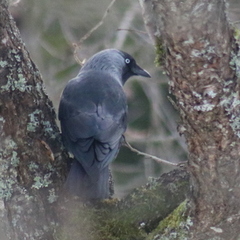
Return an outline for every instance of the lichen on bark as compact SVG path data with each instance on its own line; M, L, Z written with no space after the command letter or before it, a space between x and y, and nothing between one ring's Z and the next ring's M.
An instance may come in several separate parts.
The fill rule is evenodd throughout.
M0 5L0 68L0 136L0 197L4 207L1 211L4 217L2 222L5 222L7 235L11 239L52 239L53 228L56 223L54 207L58 195L58 191L61 187L66 174L66 162L67 156L63 149L58 128L55 121L55 114L52 104L43 90L44 88L39 71L31 60L13 20L8 11L7 6L2 3Z
M229 225L226 220L227 216L235 215L240 206L239 200L240 194L238 187L240 182L239 173L240 169L239 156L240 145L239 136L239 118L240 112L238 70L238 44L234 37L234 32L228 22L226 4L224 0L212 0L208 1L200 0L181 1L167 0L141 0L145 22L149 32L157 44L159 40L166 50L165 55L164 69L169 78L170 91L176 96L176 104L180 112L182 131L186 138L189 154L188 170L191 177L192 193L190 198L191 213L195 220L191 232L193 239L207 239L217 233L209 228L224 222L226 224L221 233L217 232L219 239L226 239L227 233L231 234L229 230ZM234 236L240 236L239 230L235 229Z

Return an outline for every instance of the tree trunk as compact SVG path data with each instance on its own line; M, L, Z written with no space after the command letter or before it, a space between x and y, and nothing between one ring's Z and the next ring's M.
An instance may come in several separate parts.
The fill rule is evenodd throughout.
M191 186L192 192L190 199L193 224L191 234L192 239L209 239L214 236L218 236L218 239L236 239L240 237L239 221L240 197L240 140L240 118L239 85L236 72L237 67L237 53L238 47L233 36L233 32L229 26L226 15L225 0L190 0L186 1L170 0L140 0L146 25L149 33L155 41L158 53L157 63L163 64L164 69L169 77L170 91L176 96L176 104L179 109L182 122L179 128L186 138L189 152L188 170L191 177Z
M6 230L6 234L9 239L53 239L52 234L55 223L55 216L54 208L58 195L58 190L62 185L66 172L66 161L67 157L64 153L60 139L59 131L55 121L55 112L51 103L43 90L43 84L38 70L31 60L13 20L8 13L6 2L1 2L0 7L0 115L0 184L1 212L3 216L2 221L5 225L2 229ZM4 235L1 231L1 239L4 239Z

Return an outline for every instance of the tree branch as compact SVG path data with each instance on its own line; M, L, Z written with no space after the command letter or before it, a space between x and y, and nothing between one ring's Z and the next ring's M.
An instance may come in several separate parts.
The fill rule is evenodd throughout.
M165 160L149 154L142 152L132 147L126 140L126 138L124 142L126 143L124 145L130 149L132 151L138 154L139 155L143 156L150 159L155 160L156 162L165 164L173 166L179 166L183 164L184 163L176 163Z
M76 43L73 43L74 51L74 56L76 61L81 65L83 65L85 60L83 60L79 59L78 54L77 54L80 49L83 42L91 36L94 31L95 31L103 24L104 20L107 16L111 8L115 2L117 0L112 0L105 11L103 16L101 20L89 31Z
M152 178L146 185L135 190L125 198L119 201L115 199L92 205L84 205L77 199L68 200L61 204L60 214L61 224L57 235L57 239L77 239L98 240L123 239L142 240L147 238L148 233L155 229L159 222L175 209L179 204L185 200L189 189L188 175L185 169L177 169L163 175L157 179Z

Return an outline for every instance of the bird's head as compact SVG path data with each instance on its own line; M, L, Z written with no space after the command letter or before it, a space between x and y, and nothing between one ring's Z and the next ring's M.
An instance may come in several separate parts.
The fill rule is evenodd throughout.
M92 56L85 64L82 69L83 70L95 69L96 70L105 71L114 76L118 81L118 78L121 82L122 86L127 80L129 78L132 76L136 75L150 78L151 77L149 73L145 70L138 66L135 60L132 56L125 52L115 49L107 49L102 51L101 51Z

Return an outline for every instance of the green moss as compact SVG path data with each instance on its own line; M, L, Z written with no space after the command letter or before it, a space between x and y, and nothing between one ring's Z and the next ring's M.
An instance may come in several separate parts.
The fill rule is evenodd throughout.
M190 217L188 217L186 213L187 209L187 202L186 200L178 206L173 212L160 222L158 226L147 238L147 240L165 240L178 239L187 240L188 238L188 231L189 227L193 224L191 221Z
M68 217L65 213L63 221L60 227L55 236L56 240L69 240L67 239L76 240L80 239L95 240L142 240L146 238L146 233L131 222L126 212L119 216L119 211L116 215L111 206L111 203L107 203L103 203L105 206L97 208L84 206L84 205L80 203L74 204L76 203L69 203L71 206L71 211L67 211ZM106 204L109 206L106 208Z
M156 56L156 57L154 62L157 67L160 67L164 65L166 54L166 50L164 45L162 41L162 39L158 38L155 46Z
M149 240L182 239L187 239L188 228L192 225L191 219L185 215L186 209L186 201L185 201L167 217L163 220L160 223L153 233L147 234L145 230L145 222L140 222L139 225L132 222L131 217L131 211L125 211L114 213L116 212L111 211L111 206L108 208L102 208L98 209L81 206L75 207L71 204L71 211L69 216L63 220L63 222L60 227L55 236L56 240L65 240L69 239L74 240L78 239L99 240L138 240L145 239Z
M232 29L234 30L233 34L234 38L235 38L236 42L240 42L240 29L239 29L236 27Z
M232 28L234 29L233 35L235 40L235 42L238 48L237 51L231 51L231 59L229 63L231 68L236 71L235 72L237 77L240 78L240 49L239 51L240 47L240 31L239 29L235 27L236 28Z
M87 207L76 201L69 202L69 207L64 205L65 213L63 214L62 223L58 231L56 240L65 240L69 239L74 240L78 239L99 240L134 240L151 239L161 232L162 234L167 225L162 221L162 226L159 226L152 236L152 238L148 238L149 233L158 226L160 220L169 214L176 205L176 201L183 200L185 199L185 192L188 188L188 182L187 180L177 184L170 182L164 178L164 182L160 179L151 178L147 185L144 187L140 187L122 201L104 201L100 206L96 207L97 203L93 206ZM184 213L187 204L181 204L177 211L175 209L175 218L171 220L171 229L178 225L179 222L187 222Z

